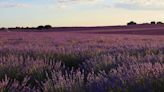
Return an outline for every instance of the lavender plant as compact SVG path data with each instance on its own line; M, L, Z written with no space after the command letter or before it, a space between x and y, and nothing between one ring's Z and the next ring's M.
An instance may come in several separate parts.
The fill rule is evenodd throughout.
M44 33L34 32L29 33L23 32L12 32L8 33L2 32L0 34L0 91L3 92L146 92L164 92L164 38L161 36L156 36L152 38L152 36L126 36L114 35L92 34L87 34L71 32L67 33L59 32Z

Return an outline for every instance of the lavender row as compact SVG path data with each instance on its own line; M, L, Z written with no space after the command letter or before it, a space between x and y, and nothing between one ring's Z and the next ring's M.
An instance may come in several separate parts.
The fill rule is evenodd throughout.
M150 92L159 92L163 91L164 79L164 41L162 37L155 37L127 36L121 36L105 35L93 35L91 36L87 34L77 33L68 33L67 35L63 33L11 33L4 33L0 35L0 91L3 92L141 92L145 91ZM25 36L23 35L28 34Z

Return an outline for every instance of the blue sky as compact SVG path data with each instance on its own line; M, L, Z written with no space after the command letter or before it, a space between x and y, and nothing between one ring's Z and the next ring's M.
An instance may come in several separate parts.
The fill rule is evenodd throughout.
M132 20L138 22L138 23L154 21L163 21L164 23L164 1L162 0L0 0L0 27L4 27L25 26L33 26L44 25L49 24L53 26L92 26L111 25L122 25Z

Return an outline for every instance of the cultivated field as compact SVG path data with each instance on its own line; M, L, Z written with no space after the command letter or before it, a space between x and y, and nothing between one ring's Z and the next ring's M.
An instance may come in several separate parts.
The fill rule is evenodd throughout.
M36 32L0 32L0 92L163 92L164 90L164 37L162 29L155 31L147 29L148 30L125 30L120 32L120 29L115 30L111 31L106 29L102 30L82 31L78 31Z

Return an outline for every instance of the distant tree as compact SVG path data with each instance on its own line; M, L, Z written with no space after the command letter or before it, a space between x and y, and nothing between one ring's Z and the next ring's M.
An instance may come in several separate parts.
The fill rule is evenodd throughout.
M151 21L150 25L151 24L156 24L156 22L155 21Z
M41 29L39 30L44 29L44 26L41 25L37 27L37 29Z
M164 24L164 23L159 21L159 22L156 23L158 24Z
M128 25L136 25L137 23L133 21L132 21L128 23L126 24Z
M44 27L45 29L49 29L53 27L50 25L45 25Z
M25 27L25 29L29 29L29 27Z
M20 29L22 27L15 27L15 29Z
M142 23L142 25L149 25L149 23Z
M2 27L1 29L0 27L0 31L9 31L8 28Z
M29 27L29 29L35 29L35 27Z
M1 30L5 30L5 28L3 27L1 28L0 29Z

